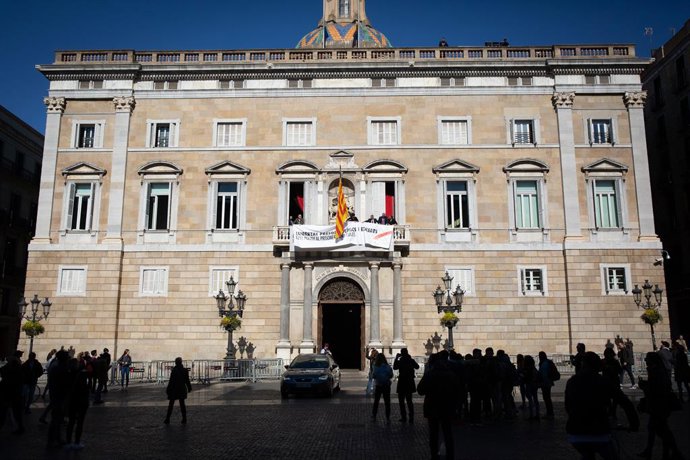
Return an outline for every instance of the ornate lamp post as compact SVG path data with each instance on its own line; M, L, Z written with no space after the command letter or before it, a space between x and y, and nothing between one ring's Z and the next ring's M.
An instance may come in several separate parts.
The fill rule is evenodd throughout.
M222 319L221 326L228 332L227 353L224 359L234 359L237 350L233 343L233 332L241 326L241 318L243 314L244 307L247 299L246 295L240 289L234 299L237 303L236 310L233 301L233 294L237 283L232 276L226 283L229 295L227 297L221 288L215 297L219 314Z
M644 309L641 319L650 326L653 349L655 352L657 348L655 337L654 325L658 323L662 318L658 310L662 303L662 295L663 291L658 285L654 285L654 290L648 280L646 280L641 290L636 283L636 285L632 292L634 300L637 306ZM644 301L642 298L644 295Z
M462 312L462 304L465 291L464 292L459 284L454 292L452 292L452 282L453 278L446 271L445 275L442 279L445 289L444 291L439 285L433 293L438 313L444 313L440 320L441 325L448 328L448 347L451 351L454 346L452 330L459 320L455 312Z
M41 320L46 319L49 315L52 304L47 296L42 303L37 294L30 300L31 310L30 314L27 314L27 307L29 304L23 296L18 303L19 315L20 319L24 319L27 321L22 325L22 329L30 338L29 354L33 351L33 347L34 337L42 334L45 330L44 326L40 323ZM39 304L43 309L43 315L38 314Z

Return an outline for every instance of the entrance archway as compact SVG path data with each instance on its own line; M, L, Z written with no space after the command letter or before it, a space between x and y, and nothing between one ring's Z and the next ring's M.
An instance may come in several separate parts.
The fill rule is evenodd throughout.
M359 286L353 281L343 278L338 278L327 283L319 293L318 338L319 347L326 343L328 343L334 358L341 368L350 369L363 369L364 349L364 294Z

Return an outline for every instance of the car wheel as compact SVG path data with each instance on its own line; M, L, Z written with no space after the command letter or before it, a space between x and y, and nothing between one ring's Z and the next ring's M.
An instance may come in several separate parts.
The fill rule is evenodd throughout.
M334 393L334 389L332 383L331 385L329 381L329 385L326 394L328 398L333 397Z

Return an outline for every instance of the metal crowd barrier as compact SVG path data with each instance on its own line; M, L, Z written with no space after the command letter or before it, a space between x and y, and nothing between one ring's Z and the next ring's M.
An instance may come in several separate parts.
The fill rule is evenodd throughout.
M193 379L203 384L210 384L213 380L224 381L231 381L235 380L242 381L274 380L279 378L284 369L282 359L232 359L228 360L200 360L194 361L194 370Z
M175 366L175 361L152 361L151 364L151 369L156 369L155 374L156 375L155 380L155 384L167 384L170 377L170 373ZM189 360L183 360L183 366L187 369L190 374L190 379L193 374L193 361Z

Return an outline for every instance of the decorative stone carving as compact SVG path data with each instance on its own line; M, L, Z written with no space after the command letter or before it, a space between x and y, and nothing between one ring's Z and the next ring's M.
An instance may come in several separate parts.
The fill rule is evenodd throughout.
M364 301L364 295L359 287L351 281L339 280L330 283L323 288L319 296L319 300L323 302L326 301L351 301L355 303Z
M552 98L552 102L555 109L568 108L572 108L574 103L575 93L573 92L558 92L553 94Z
M136 104L135 98L131 96L127 97L113 97L113 101L116 112L126 112L131 113L134 108Z
M47 107L47 113L57 113L62 114L65 109L66 101L64 97L44 97L44 103Z
M626 92L624 96L624 102L627 109L634 108L644 108L647 96L647 91L642 91L640 92Z

